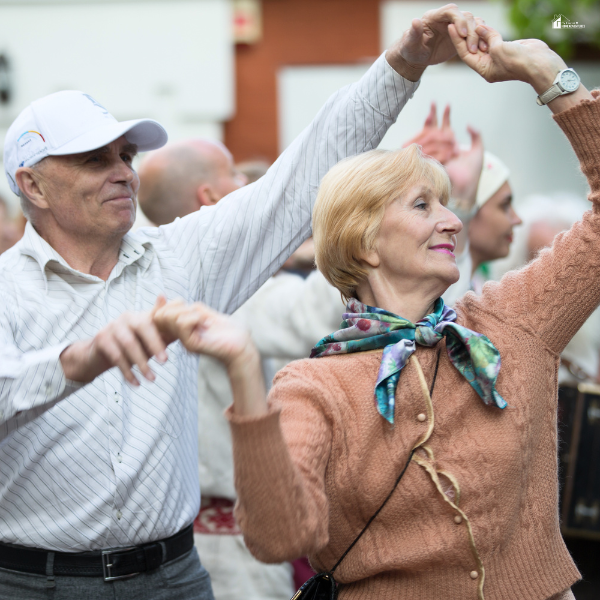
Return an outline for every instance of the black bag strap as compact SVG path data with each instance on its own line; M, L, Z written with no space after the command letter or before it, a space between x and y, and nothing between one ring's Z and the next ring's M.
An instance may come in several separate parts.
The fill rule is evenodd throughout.
M391 490L378 509L367 522L361 531L332 568L329 573L333 574L337 568L356 544L390 499L407 469L412 459L415 449L410 452L408 459L396 480ZM433 393L438 371L441 349L438 349L437 358L431 387L429 392L431 398Z

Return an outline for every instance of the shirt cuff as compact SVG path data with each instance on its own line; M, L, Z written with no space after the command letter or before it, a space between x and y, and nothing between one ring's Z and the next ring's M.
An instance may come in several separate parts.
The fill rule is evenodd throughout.
M45 404L54 403L68 396L86 384L69 380L65 376L60 359L60 355L71 342L64 343L37 351L28 352L20 356L17 367L14 372L16 375L14 384L15 392L12 402L12 413L22 412ZM5 377L10 378L10 375L4 374Z
M384 52L375 62L366 74L358 83L358 92L373 109L395 121L399 113L410 98L411 100L421 81L414 82L407 80L394 70L388 62Z

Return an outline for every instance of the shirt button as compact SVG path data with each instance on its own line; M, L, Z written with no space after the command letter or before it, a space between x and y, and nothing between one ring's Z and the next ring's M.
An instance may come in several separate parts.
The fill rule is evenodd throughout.
M470 577L473 579L477 579L478 576L478 572L474 570L470 572Z
M122 455L119 453L117 456L117 461L120 463L122 463L123 459L122 460Z
M119 509L119 511L117 511L116 515L118 520L120 520L122 517L122 513Z
M52 393L52 386L49 382L45 384L45 391L47 396L50 396Z
M426 416L424 413L421 413L417 415L417 417L418 421L423 422L425 421L427 417Z
M116 403L118 403L120 399L120 395L116 390L114 393L114 399Z
M460 515L456 515L454 518L454 522L457 524L461 524L462 522L462 517Z

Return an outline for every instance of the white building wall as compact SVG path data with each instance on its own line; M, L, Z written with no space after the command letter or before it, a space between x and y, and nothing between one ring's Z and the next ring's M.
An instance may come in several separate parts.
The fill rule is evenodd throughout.
M230 118L234 110L234 47L232 39L231 5L229 0L0 0L0 51L9 59L11 100L8 104L0 104L0 135L3 139L7 128L20 111L32 100L53 92L66 89L80 89L94 96L119 120L144 117L155 118L165 126L172 140L198 135L222 139L222 122ZM10 196L5 178L1 177L0 194Z

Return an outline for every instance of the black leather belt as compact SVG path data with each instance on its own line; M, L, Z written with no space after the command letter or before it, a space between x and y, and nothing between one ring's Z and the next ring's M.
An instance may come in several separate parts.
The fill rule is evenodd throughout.
M134 547L103 551L75 553L54 552L53 575L61 576L102 577L106 582L129 577L158 568L162 564L175 559L191 550L194 545L192 524L176 534L168 538ZM0 568L35 574L46 575L49 555L48 551L0 544Z

